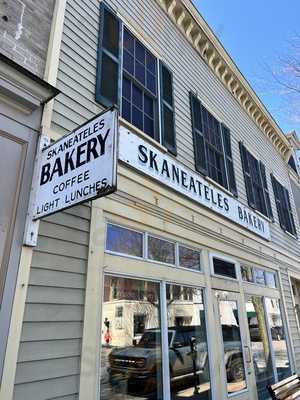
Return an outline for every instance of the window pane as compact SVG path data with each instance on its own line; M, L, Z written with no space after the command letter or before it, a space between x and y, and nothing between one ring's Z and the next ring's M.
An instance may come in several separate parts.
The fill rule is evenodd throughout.
M108 276L105 276L104 283L103 316L102 324L101 353L101 391L100 398L104 400L135 399L162 399L161 352L160 312L159 293L159 284L140 280Z
M141 45L136 39L135 55L136 59L143 64L145 64L145 49L143 45Z
M172 400L193 399L206 400L211 399L210 384L209 365L204 308L202 291L198 289L194 288L176 285L166 285L168 295L167 299L168 315L169 349L170 378L171 394Z
M241 266L241 270L242 280L245 281L249 282L253 282L252 266Z
M214 272L215 274L233 278L236 278L235 264L216 258L214 258L213 261L214 268Z
M261 285L265 285L265 278L264 271L256 268L253 269L254 282Z
M123 77L123 89L122 96L126 98L126 99L130 101L131 99L131 84L130 80L127 79Z
M197 270L200 270L200 252L194 250L186 247L180 246L179 247L179 265L182 267L189 268Z
M150 137L154 137L154 123L153 119L149 118L145 115L144 118L144 132L150 136Z
M124 49L123 58L123 67L126 71L132 75L134 74L134 59L132 55L125 50Z
M154 74L156 74L156 61L155 57L153 57L147 50L146 55L146 66L149 71Z
M175 262L175 244L167 241L149 236L148 239L148 258L154 260L167 263L174 264Z
M129 33L127 29L124 29L123 45L124 49L125 49L133 55L134 53L134 37Z
M227 390L229 394L238 392L246 388L246 382L244 364L242 344L239 323L239 319L237 303L236 301L223 300L219 299L218 301L220 318L222 331L223 344L224 358L227 382Z
M143 256L143 234L138 232L127 229L119 226L108 224L107 228L106 249L114 252L126 254L141 257Z
M132 108L132 123L138 128L142 130L143 130L143 115L142 111L134 106Z
M275 273L265 271L265 278L266 286L270 287L271 288L276 288L276 282Z
M274 380L272 364L272 359L269 344L268 334L267 332L265 320L265 313L262 298L260 297L253 296L248 298L246 305L247 317L250 336L252 355L257 387L258 397L259 400L264 400L270 397L266 388L266 384L273 384Z
M104 10L104 16L103 39L103 47L117 57L118 57L119 49L119 22L118 20L110 11Z
M143 110L143 92L138 88L134 85L133 84L132 93L132 98L133 104L141 110Z
M135 61L135 76L138 81L142 84L144 85L145 83L145 68L139 61Z
M154 113L153 112L153 99L146 95L144 95L144 111L148 116L153 118Z
M122 117L126 119L129 122L131 122L131 107L130 103L123 98L122 103Z
M154 94L156 94L156 76L151 73L147 71L147 80L146 85L149 90Z
M291 375L291 370L288 356L287 347L284 329L282 320L279 300L266 298L265 300L267 316L271 332L273 350L275 355L275 366L277 370L278 380L281 380Z
M100 91L103 96L111 101L112 104L118 104L118 64L109 57L103 52L102 54L101 77L101 86Z

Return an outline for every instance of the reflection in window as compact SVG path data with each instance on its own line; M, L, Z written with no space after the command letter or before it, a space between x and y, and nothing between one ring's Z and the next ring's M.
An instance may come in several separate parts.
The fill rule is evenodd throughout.
M182 246L179 245L179 265L182 267L198 270L200 270L200 252L186 247Z
M270 397L266 388L266 384L273 384L274 380L272 364L272 360L268 337L268 334L265 321L265 313L263 304L263 300L261 297L253 296L248 298L246 305L247 317L250 336L253 362L256 378L258 397L259 400L264 400Z
M282 322L280 306L279 300L273 299L265 298L266 310L269 326L271 331L272 345L275 357L275 365L277 372L279 381L291 375L291 371L290 366L288 355L287 346L283 324Z
M107 226L106 250L138 257L143 257L143 234L129 229L114 225L108 224Z
M160 304L159 299L159 284L140 280L105 276L104 287L101 362L101 400L138 399L162 399L161 360Z
M241 269L242 280L248 282L253 282L252 266L247 266L243 265L242 264Z
M214 273L218 275L219 275L236 279L236 275L235 264L221 259L215 258L213 258Z
M154 238L156 237L149 236L148 239L148 258L157 261L171 264L175 264L175 244L171 242L166 241L162 239Z
M265 276L264 271L257 268L254 268L253 271L254 281L256 284L265 285Z
M274 273L265 271L265 280L266 286L272 288L276 288L276 282L275 275Z
M169 342L169 355L171 396L172 400L191 399L207 400L211 398L209 368L208 351L206 333L204 304L203 303L202 291L194 288L176 285L167 285L166 288L169 295L167 299L168 322ZM177 299L179 293L181 301L174 301L174 292Z
M227 382L227 390L228 394L239 392L246 388L246 383L244 363L243 352L240 330L237 302L235 301L222 300L218 299L220 319L221 321L223 344L225 366Z

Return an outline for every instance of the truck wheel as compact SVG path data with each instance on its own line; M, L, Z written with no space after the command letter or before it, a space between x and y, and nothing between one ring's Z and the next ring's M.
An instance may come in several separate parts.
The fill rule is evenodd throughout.
M241 358L234 358L230 363L229 372L228 370L229 379L234 382L238 382L244 380L245 378L244 368L243 361Z

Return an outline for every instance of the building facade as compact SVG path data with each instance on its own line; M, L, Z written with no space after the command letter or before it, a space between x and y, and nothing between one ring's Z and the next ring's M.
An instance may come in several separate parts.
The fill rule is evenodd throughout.
M14 300L17 277L20 272L19 267L22 251L23 239L37 148L40 144L41 120L44 105L52 99L59 91L43 79L45 68L54 1L42 2L33 10L31 1L18 2L1 2L0 7L1 24L0 29L0 146L1 150L0 173L1 190L0 199L0 343L0 384L1 381ZM38 25L34 22L37 17L42 25Z
M53 48L61 50L49 54L47 62L58 67L53 72L59 93L47 115L47 134L55 140L113 104L119 107L119 142L118 189L114 194L45 218L40 222L38 244L20 264L28 279L18 278L11 331L15 332L8 344L9 355L4 365L5 384L1 390L5 399L192 399L267 399L266 385L277 381L300 369L300 336L291 277L299 272L300 226L290 180L288 161L292 153L291 145L190 1L186 0L129 0L88 1L68 0L60 3L61 12L56 14L53 26Z

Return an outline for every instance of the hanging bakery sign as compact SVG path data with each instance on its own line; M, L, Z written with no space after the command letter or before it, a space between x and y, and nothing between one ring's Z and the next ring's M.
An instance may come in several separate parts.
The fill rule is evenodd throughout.
M38 162L37 184L33 212L33 221L83 202L108 195L116 190L117 148L117 132L118 126L116 109L111 109L98 115L69 134L42 150Z
M265 239L270 241L270 229L268 221L255 212L246 207L233 197L207 181L201 176L149 144L137 136L121 126L119 141L119 159L134 168L187 197L206 207L251 231Z

